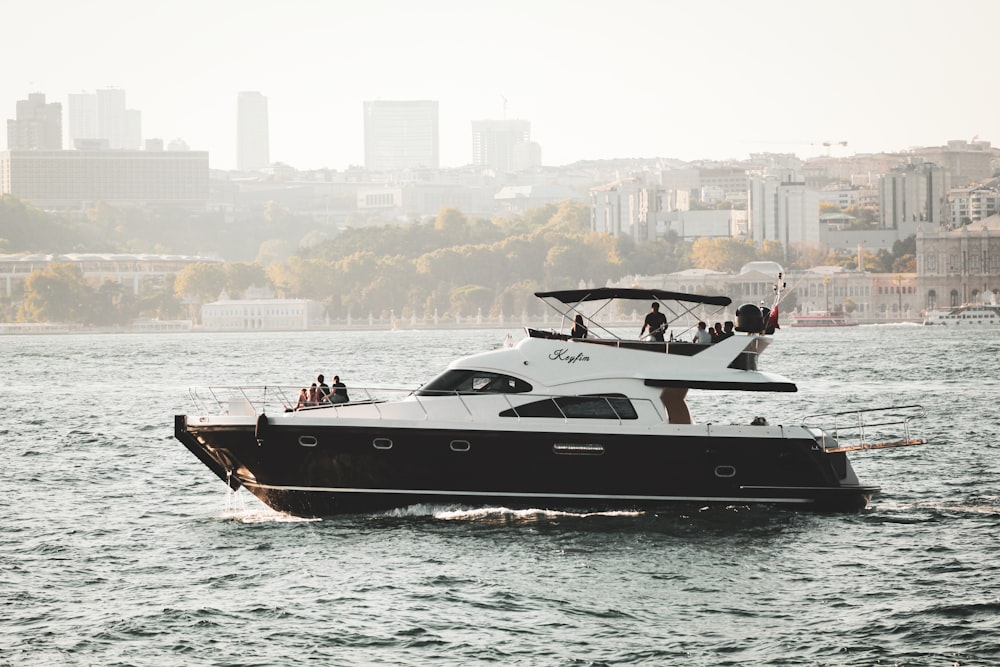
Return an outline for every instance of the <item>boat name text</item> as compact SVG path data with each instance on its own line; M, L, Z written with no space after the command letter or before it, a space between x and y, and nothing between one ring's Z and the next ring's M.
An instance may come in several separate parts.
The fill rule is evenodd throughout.
M590 357L580 353L573 355L569 355L567 349L557 349L549 355L549 360L562 361L571 364L578 362L590 361Z

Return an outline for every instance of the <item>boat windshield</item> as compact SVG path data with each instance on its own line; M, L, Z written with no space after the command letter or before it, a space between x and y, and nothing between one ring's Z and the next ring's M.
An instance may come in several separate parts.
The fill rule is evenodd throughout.
M505 374L488 371L482 371L463 369L449 369L436 377L415 392L419 396L429 396L460 393L465 394L490 393L524 393L531 392L533 388L531 384L521 379Z

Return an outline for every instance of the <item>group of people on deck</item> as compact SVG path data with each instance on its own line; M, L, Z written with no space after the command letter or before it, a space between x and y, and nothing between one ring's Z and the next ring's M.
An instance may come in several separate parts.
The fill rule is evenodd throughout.
M313 407L325 404L336 404L349 402L349 398L345 384L341 382L339 376L334 376L332 385L326 385L324 374L319 374L316 379L308 389L302 387L295 410L307 407Z
M726 321L724 325L718 322L710 329L705 321L700 321L698 325L692 342L697 344L710 345L735 335L733 321ZM653 301L650 312L646 316L639 334L642 340L648 334L649 340L663 342L667 327L667 317L659 311L659 303Z
M667 329L667 318L659 309L659 302L652 302L650 311L645 317L639 336L642 341L648 336L648 340L664 342ZM724 323L717 322L710 329L705 321L699 321L692 343L710 345L735 335L734 324L731 320ZM588 334L582 315L577 314L570 334L571 338L587 338Z

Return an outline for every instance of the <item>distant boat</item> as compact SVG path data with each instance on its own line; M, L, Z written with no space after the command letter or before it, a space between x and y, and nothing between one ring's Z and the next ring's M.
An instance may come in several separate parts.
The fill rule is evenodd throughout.
M980 304L967 304L953 308L928 311L924 320L924 325L1000 325L1000 306Z
M842 312L821 311L820 312L805 314L792 314L790 318L790 325L793 327L838 327L857 326L859 322L848 319L846 315Z

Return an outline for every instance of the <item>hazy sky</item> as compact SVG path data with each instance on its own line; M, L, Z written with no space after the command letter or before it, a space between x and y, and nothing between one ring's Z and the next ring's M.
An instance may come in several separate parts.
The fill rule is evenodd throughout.
M128 107L142 110L144 138L183 138L193 149L210 150L212 168L235 167L236 97L240 90L259 90L269 98L272 159L303 168L363 165L363 100L429 99L439 101L442 167L471 163L471 120L501 118L506 97L506 117L527 119L546 165L562 165L582 159L624 157L741 158L758 151L796 152L801 156L824 154L823 141L849 142L832 154L895 150L977 136L1000 146L1000 91L996 32L1000 23L1000 2L993 0L845 0L831 2L760 0L604 0L400 1L378 0L174 0L156 3L143 0L38 0L3 4L4 35L0 42L0 119L14 118L16 101L35 91L65 105L67 93L114 86L126 90Z

